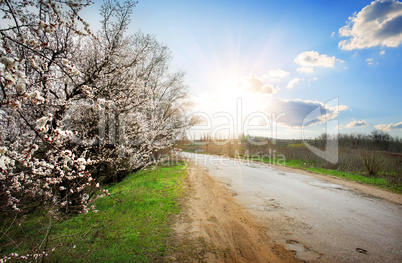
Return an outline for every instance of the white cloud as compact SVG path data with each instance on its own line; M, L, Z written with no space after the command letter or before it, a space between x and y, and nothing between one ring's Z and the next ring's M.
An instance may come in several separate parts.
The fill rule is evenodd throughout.
M398 129L402 130L402 122L400 122L398 123L382 124L376 125L375 128L383 131L389 131Z
M397 47L402 43L402 2L391 0L386 1L382 0L376 0L365 7L359 12L350 17L347 25L339 29L340 36L348 37L350 38L340 41L338 45L341 49L348 50L368 48L376 46Z
M287 86L288 89L294 88L295 85L302 81L302 79L295 77L297 78L295 78L290 81L289 82Z
M369 65L375 64L374 63L374 59L372 58L367 58L366 61L368 64Z
M310 86L311 83L318 80L316 77L309 78L307 79L296 77L289 81L286 87L289 89L291 89L295 87L296 86L298 86L303 83L309 86Z
M385 50L383 50L379 52L380 55L384 55L385 54Z
M266 84L262 81L262 79L254 75L252 75L248 77L244 77L240 84L245 90L251 92L256 93L269 94L273 94L277 91L272 85Z
M332 32L331 35L331 39L335 34L335 32Z
M344 126L343 125L339 125L339 127L340 129L345 128L363 127L365 127L369 125L365 120L361 120L359 121L353 121L348 124Z
M265 78L276 80L278 79L287 77L290 73L282 69L278 68L279 69L269 71L268 74L264 75Z
M310 73L314 72L314 68L319 67L334 67L336 61L343 62L343 60L338 59L334 56L330 57L326 55L325 54L321 55L316 51L308 51L300 54L295 58L294 63L295 63L301 66L297 70L301 72L306 72Z
M327 105L323 103L318 101L302 100L299 99L295 100L288 100L272 99L269 104L269 106L263 112L270 113L275 113L278 117L280 113L284 113L287 115L278 119L278 123L290 127L301 127L304 119L311 113L319 107L321 114L320 116L315 116L313 120L308 123L307 122L307 126L315 125L321 123L331 120L337 117L341 111L347 110L349 108L345 105L333 106Z
M312 73L314 72L314 68L310 67L301 67L297 68L297 71L305 73Z

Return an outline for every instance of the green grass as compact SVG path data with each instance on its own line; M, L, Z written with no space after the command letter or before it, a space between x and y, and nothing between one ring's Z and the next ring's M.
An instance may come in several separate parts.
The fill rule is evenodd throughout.
M305 162L304 162L300 160L287 160L286 162L286 166L294 168L297 168L317 173L323 174L330 175L346 179L362 183L375 185L378 186L383 186L383 187L387 186L387 180L386 180L382 178L368 177L357 174L354 174L336 170L330 169L318 168L305 166Z
M45 260L51 262L152 262L160 260L166 250L166 238L169 233L172 216L180 211L178 199L182 193L182 183L186 175L186 169L184 165L164 167L154 170L142 171L131 175L121 182L108 188L109 192L116 198L124 202L117 202L108 197L98 198L95 203L98 213L90 212L86 215L79 215L54 225L50 234L47 248L51 248L62 242L62 245L49 255ZM44 235L43 220L45 216L36 214L29 217L24 224L26 239L33 243L38 244ZM20 244L21 250L28 245ZM23 251L7 251L16 252L21 255ZM3 247L1 254L6 254ZM0 240L3 245L4 240ZM9 234L13 233L11 229Z

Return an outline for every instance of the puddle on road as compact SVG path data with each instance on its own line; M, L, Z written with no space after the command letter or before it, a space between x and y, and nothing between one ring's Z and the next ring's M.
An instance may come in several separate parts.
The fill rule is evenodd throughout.
M260 206L252 204L252 205L247 206L246 208L252 209L255 210L264 211L266 210L264 206Z
M315 181L311 182L308 182L308 184L314 186L319 187L325 189L329 189L327 188L334 189L343 190L347 190L347 188L343 186L336 184L327 183Z
M248 206L246 206L246 208L254 210L263 211L268 211L266 212L272 211L285 209L277 202L274 202L275 199L272 199L272 201L270 200L272 202L264 202L267 204L263 205L257 205L253 204Z
M295 258L298 259L302 260L307 261L317 260L320 256L320 254L318 252L312 251L307 248L302 244L297 241L293 240L288 240L287 239L285 248L286 250L295 251L296 253Z

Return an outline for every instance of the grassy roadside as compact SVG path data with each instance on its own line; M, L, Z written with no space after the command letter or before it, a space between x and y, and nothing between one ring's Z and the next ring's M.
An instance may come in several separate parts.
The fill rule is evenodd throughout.
M186 167L184 163L177 166L161 167L157 169L142 171L132 174L121 182L107 188L114 197L123 201L121 204L108 197L98 198L95 202L98 212L90 212L86 215L80 215L58 223L53 226L45 244L44 248L58 247L43 260L47 262L155 262L162 258L166 250L165 239L169 233L172 216L180 211L178 200L182 193L182 183L186 176ZM24 223L24 232L34 244L42 243L48 225L42 221L47 219L43 213L29 216ZM24 250L29 251L29 244L20 244L20 251L7 251L3 245L9 243L5 240L0 240L2 248L1 252L2 256L8 252L14 252L25 255ZM18 232L22 227L14 229L10 229L8 233L14 236L22 235ZM57 247L61 242L63 246Z

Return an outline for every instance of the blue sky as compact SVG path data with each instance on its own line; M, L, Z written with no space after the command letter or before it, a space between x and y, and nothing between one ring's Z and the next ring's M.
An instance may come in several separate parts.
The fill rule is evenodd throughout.
M190 88L194 111L203 112L211 118L213 132L222 132L217 127L227 122L224 117L213 117L214 113L223 111L243 121L252 113L264 113L271 122L254 119L255 124L270 126L271 134L273 127L273 114L286 113L286 117L281 117L275 126L277 138L301 138L303 129L307 136L314 136L324 132L326 121L337 121L339 132L344 133L362 132L368 133L377 128L396 136L402 137L402 58L402 4L397 1L200 1L184 1L144 0L139 2L134 12L128 34L133 34L140 30L144 33L154 35L156 39L168 46L174 58L172 64L174 69L187 71L186 81ZM317 116L316 121L302 127L303 119L317 106L321 111L321 116ZM88 20L95 29L98 25L97 7L101 4L96 1ZM255 134L270 136L269 132L260 130ZM238 118L239 108L241 103L242 116ZM339 107L335 108L333 99L337 100ZM240 131L237 124L235 130Z

